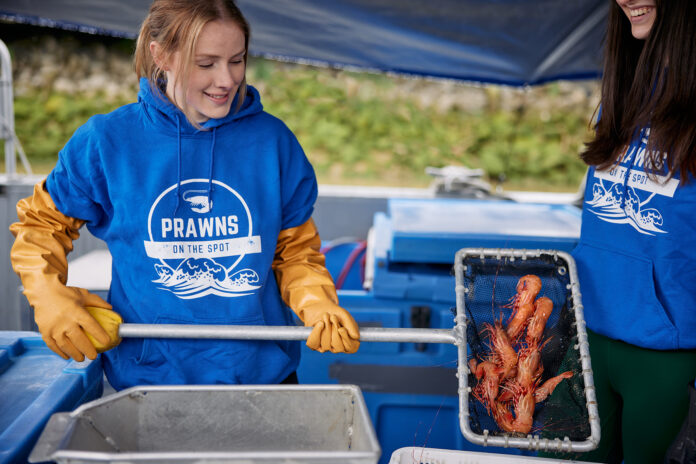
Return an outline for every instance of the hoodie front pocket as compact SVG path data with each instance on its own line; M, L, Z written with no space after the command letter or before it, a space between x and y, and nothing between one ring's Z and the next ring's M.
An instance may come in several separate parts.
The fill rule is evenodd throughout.
M279 375L286 371L292 361L276 342L266 341L219 339L178 339L154 338L144 340L141 356L136 362L142 372L151 377L148 383L169 384L228 384L273 383L279 381ZM191 322L159 317L156 323L167 324L186 324ZM256 321L250 321L254 325L263 325L263 320L259 317ZM224 320L214 325L226 324ZM208 324L216 322L207 320Z
M188 339L172 338L145 338L143 342L142 351L135 363L145 365L160 366L164 364L180 364L194 358L194 353L204 351L214 347L226 346L225 353L241 352L243 348L235 349L235 346L244 344L243 342L233 340L192 338ZM180 325L228 325L229 320L222 318L198 320L194 321L170 317L160 316L155 319L155 324L162 324L175 326ZM259 315L254 318L245 320L246 325L263 325L263 318Z
M677 332L662 304L658 299L655 284L653 263L645 258L584 243L574 250L578 271L578 275L585 317L589 328L596 332L646 348L661 349L677 349Z

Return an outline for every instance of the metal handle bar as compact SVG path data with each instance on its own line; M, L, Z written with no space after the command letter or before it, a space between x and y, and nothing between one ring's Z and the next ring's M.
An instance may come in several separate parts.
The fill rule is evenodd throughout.
M306 340L312 331L312 327L290 326L257 326L235 325L194 325L172 324L143 324L125 323L120 325L119 330L120 337L153 338L189 338L212 339L265 340ZM360 329L360 342L387 342L440 343L456 344L457 340L452 329L384 328L377 328L371 327Z

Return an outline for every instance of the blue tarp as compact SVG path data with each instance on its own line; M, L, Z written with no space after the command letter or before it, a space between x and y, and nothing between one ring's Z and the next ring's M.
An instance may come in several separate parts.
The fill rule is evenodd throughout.
M598 78L600 73L601 47L609 4L604 0L241 0L237 3L250 21L252 28L251 54L274 58L323 65L479 82L515 85L533 85L553 80ZM134 38L150 4L148 0L0 0L0 19L102 34Z

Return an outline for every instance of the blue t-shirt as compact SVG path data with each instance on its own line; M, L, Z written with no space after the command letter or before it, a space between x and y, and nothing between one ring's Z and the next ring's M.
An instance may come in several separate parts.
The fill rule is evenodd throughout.
M626 149L619 164L607 170L598 171L593 167L589 169L584 200L580 243L574 251L587 326L595 332L645 348L665 350L696 348L696 213L696 183L691 176L688 183L680 185L679 174L668 181L665 168L660 168L654 181L646 173L645 159L650 130L646 127Z
M59 161L47 180L47 188L61 213L84 220L91 233L107 242L113 261L109 301L127 323L174 324L292 325L292 315L281 299L271 267L279 231L304 224L311 216L317 193L315 174L295 137L281 121L263 111L258 92L249 85L242 109L221 119L206 121L201 131L190 125L181 111L141 79L138 102L120 108L109 114L94 116L74 134L60 154ZM299 361L299 342L148 339L127 338L118 347L103 354L107 378L116 389L143 384L259 384L280 382L295 370Z

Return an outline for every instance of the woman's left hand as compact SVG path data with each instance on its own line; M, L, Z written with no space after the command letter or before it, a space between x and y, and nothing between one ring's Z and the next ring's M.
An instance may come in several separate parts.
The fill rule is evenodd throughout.
M321 352L330 351L334 353L355 353L358 349L360 344L359 337L359 327L349 312L339 306L329 302L324 302L312 306L303 310L305 326L312 326L313 329L308 338L306 343L309 348Z

